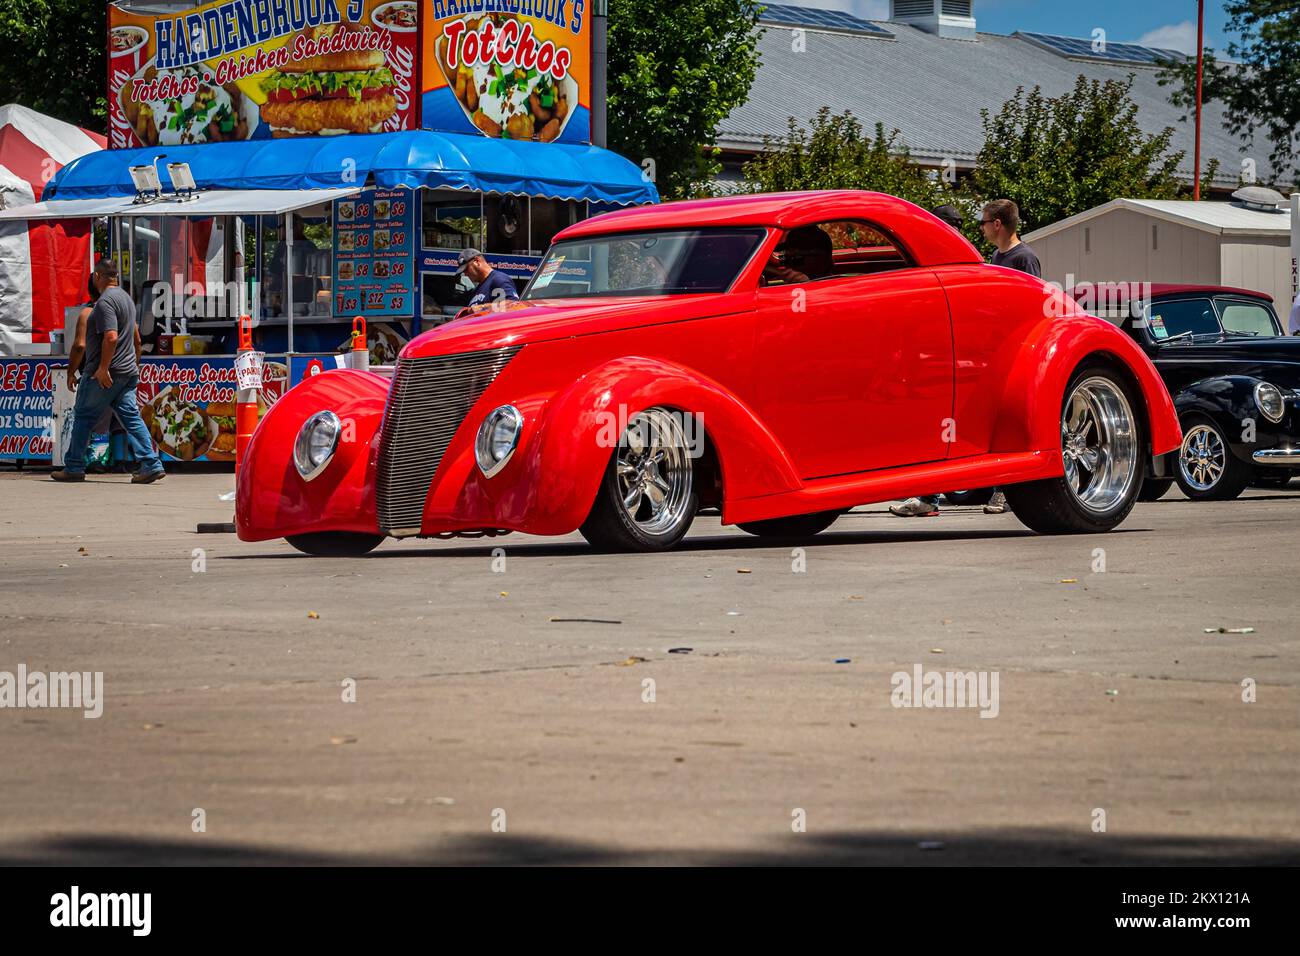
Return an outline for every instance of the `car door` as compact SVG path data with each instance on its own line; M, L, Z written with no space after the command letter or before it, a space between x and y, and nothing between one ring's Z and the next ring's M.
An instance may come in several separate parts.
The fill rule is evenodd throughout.
M804 227L787 233L764 274L765 280L757 295L755 364L757 413L786 449L802 478L810 479L944 459L947 454L953 398L953 342L948 306L942 287L932 271L912 266L898 244L874 224L841 221L812 224L830 240L828 249L798 249L795 235L812 236L814 246L827 244Z

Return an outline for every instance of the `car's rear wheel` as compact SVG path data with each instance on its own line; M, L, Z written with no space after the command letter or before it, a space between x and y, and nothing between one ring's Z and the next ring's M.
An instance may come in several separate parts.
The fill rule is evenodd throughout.
M589 514L579 531L594 546L602 550L654 552L670 549L684 537L694 518L698 505L694 484L694 464L689 443L683 430L681 413L656 406L633 416L611 457Z
M1173 478L1147 478L1142 485L1138 500L1144 502L1151 502L1160 500L1168 491L1174 483Z
M991 487L979 489L955 491L944 493L943 497L950 505L959 506L981 506L989 503L997 489Z
M384 540L384 536L355 532L332 531L307 533L285 537L286 541L300 552L314 556L337 557L352 557L364 555L373 550Z
M1142 423L1135 410L1138 406L1127 383L1108 365L1089 365L1077 370L1066 389L1060 419L1064 476L1004 488L1007 500L1018 519L1039 533L1091 533L1109 531L1123 521L1135 504L1143 482L1141 459L1143 444Z
M1231 500L1240 496L1254 477L1253 467L1236 458L1218 425L1208 415L1190 414L1181 419L1184 437L1178 456L1175 477L1180 488L1187 497L1194 500Z
M738 523L737 527L752 535L768 538L801 538L813 536L827 529L835 522L842 512L836 510L755 522Z

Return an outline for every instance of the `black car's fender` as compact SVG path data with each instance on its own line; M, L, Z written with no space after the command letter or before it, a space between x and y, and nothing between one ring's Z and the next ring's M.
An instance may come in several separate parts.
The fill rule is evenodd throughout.
M1235 457L1246 463L1253 463L1252 455L1255 450L1289 443L1296 430L1297 411L1293 403L1288 400L1282 422L1274 423L1261 412L1255 400L1255 389L1264 379L1240 375L1228 375L1207 378L1191 383L1174 396L1174 404L1181 421L1187 413L1200 413L1210 418L1217 426Z

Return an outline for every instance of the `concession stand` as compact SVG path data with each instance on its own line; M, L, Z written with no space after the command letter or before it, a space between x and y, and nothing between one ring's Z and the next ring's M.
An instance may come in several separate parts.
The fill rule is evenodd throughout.
M72 161L53 178L40 203L0 213L0 218L93 220L99 224L94 255L112 257L137 308L145 349L138 398L165 460L227 460L232 457L237 316L253 316L255 348L265 353L263 406L308 375L342 364L356 316L365 318L372 367L390 365L408 338L453 318L470 294L455 274L458 253L471 246L523 287L559 229L602 210L658 201L657 191L638 166L592 142L604 111L592 79L605 65L593 55L591 6L553 0L227 0L192 8L162 0L109 5L109 148Z

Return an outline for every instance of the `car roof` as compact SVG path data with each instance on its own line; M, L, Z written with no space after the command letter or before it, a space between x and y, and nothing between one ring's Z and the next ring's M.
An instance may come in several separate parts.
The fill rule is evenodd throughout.
M1171 296L1187 294L1220 295L1233 295L1261 299L1271 303L1275 300L1269 293L1234 287L1199 284L1177 283L1152 283L1148 286L1151 297ZM1108 284L1098 283L1098 287L1105 284L1107 291L1115 290L1118 294L1118 301L1125 301L1128 297L1127 292L1135 285L1141 290L1141 283L1120 283ZM1083 292L1079 285L1065 291L1073 298L1077 299L1076 290Z
M918 265L984 262L978 251L963 236L930 213L905 200L883 193L860 190L824 190L816 191L752 194L715 198L676 201L621 210L592 217L562 229L553 242L624 232L710 226L754 226L784 228L815 222L863 218L898 232L898 239L908 246Z

